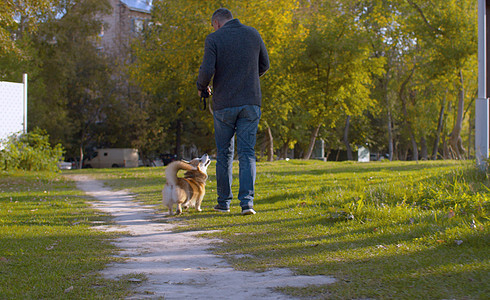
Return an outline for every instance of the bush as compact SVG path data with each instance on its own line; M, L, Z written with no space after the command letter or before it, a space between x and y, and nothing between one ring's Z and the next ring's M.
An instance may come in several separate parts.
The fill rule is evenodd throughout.
M8 139L1 142L3 148L0 152L0 169L9 171L14 170L39 171L58 171L57 161L62 157L64 151L62 146L58 144L52 148L49 142L49 137L46 132L40 129L36 129L29 133L20 135L11 135Z

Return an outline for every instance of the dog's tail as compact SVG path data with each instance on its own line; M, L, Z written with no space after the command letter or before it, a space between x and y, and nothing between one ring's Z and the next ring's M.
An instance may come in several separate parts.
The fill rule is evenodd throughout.
M177 184L177 174L179 170L186 170L190 171L197 170L197 168L185 162L181 161L174 161L169 164L166 168L165 172L167 183L168 184L172 186Z

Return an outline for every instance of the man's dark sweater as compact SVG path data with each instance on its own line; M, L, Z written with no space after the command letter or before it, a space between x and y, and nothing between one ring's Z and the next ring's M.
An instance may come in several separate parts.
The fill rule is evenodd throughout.
M205 51L203 61L199 71L197 86L198 90L205 90L213 77L213 110L218 110L230 107L235 107L245 105L261 105L261 93L259 77L265 73L269 68L269 61L268 54L263 41L257 30L251 27L241 24L238 19L232 19L224 24L220 29L208 35L205 41Z

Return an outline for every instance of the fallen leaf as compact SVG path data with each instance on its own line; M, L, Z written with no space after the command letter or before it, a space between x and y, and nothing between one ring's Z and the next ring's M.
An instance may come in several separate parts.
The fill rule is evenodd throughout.
M63 291L66 293L70 293L69 292L73 291L74 287L72 286L71 286Z
M46 250L50 250L54 249L55 245L56 247L60 241L58 240L56 241L51 245L47 247L46 246Z

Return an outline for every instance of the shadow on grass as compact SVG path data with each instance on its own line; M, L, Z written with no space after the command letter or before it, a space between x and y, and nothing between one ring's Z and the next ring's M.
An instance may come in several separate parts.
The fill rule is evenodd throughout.
M231 238L231 242L219 246L219 253L237 254L244 253L250 254L252 257L242 257L238 260L231 259L240 267L264 270L272 266L294 268L299 274L316 275L326 275L333 274L340 279L348 278L348 284L341 279L337 285L343 287L337 291L339 298L344 298L346 286L355 286L359 290L346 298L365 296L388 298L394 298L409 287L418 289L407 294L406 298L459 298L468 297L472 298L483 295L488 295L489 287L487 280L489 273L489 263L486 245L490 242L489 236L478 234L461 236L464 242L459 246L452 241L427 241L428 245L415 240L431 231L429 225L414 228L406 228L395 226L389 230L395 232L375 235L372 227L341 231L337 228L337 233L308 237L304 231L292 238L289 230L274 232L274 238L270 240L271 233L266 232L235 236Z
M307 165L310 168L302 168L294 164L289 167L285 164L287 163L282 164L280 169L287 168L289 170L284 170L266 171L269 173L279 176L297 176L312 175L317 176L327 174L349 173L354 174L361 173L375 173L383 171L392 172L399 172L401 173L427 169L428 167L433 168L454 168L455 165L463 165L463 163L451 161L433 161L429 162L425 162L423 165L416 162L399 162L395 165L390 163L361 163L347 162L343 163L321 162L316 163L317 168L311 168L316 166L311 164ZM257 173L261 173L259 167Z
M64 291L72 285L75 289L71 294L92 296L101 295L102 291L97 289L96 285L109 284L109 282L88 274L104 269L106 265L115 259L111 256L116 249L108 243L107 235L103 236L88 230L75 233L59 229L47 231L46 226L31 226L30 230L22 237L9 238L5 236L1 238L0 255L4 260L0 264L0 295L6 299L55 299L63 297ZM104 291L106 295L125 294L123 290Z

